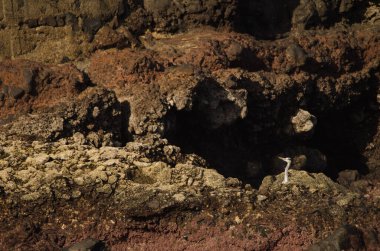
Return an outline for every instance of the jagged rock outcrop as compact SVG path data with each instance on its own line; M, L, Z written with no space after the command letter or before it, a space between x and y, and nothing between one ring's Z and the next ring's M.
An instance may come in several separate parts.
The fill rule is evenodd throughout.
M171 120L170 112L190 111L194 110L203 113L204 127L217 128L223 125L227 125L237 120L245 118L247 111L247 93L244 89L234 90L223 83L219 83L213 77L202 71L200 66L195 64L174 64L167 61L168 56L149 50L143 51L126 49L122 51L99 52L93 56L88 71L91 81L101 86L115 90L120 101L126 103L130 110L129 130L131 134L142 135L149 133L157 133L163 135L175 126L175 121ZM108 66L113 65L113 70Z
M10 139L19 139L49 141L57 140L66 137L70 137L77 132L84 134L87 141L99 146L103 144L108 145L121 142L123 134L122 125L122 117L120 104L116 99L115 94L111 91L100 88L92 87L86 82L83 73L71 65L50 67L37 63L26 61L3 61L0 66L1 91L0 112L0 133Z
M374 249L380 246L379 215L380 111L380 53L379 4L371 1L350 0L252 1L233 0L219 1L152 0L34 1L5 1L0 1L0 140L0 250L59 250L96 245L117 250L131 249L174 250L279 250L341 248ZM289 183L283 185L285 162L278 157L290 157Z

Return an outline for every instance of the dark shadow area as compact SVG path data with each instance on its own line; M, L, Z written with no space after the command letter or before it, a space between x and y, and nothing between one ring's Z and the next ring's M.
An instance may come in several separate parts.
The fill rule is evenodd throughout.
M260 47L257 47L253 48L244 48L237 59L233 61L231 61L229 67L232 68L240 68L246 70L250 72L261 71L269 71L271 70L267 65L262 58L260 58L257 56L260 52L261 48Z
M311 98L311 102L315 105L313 113L317 116L318 122L314 137L307 143L311 146L320 150L327 156L328 166L326 173L329 177L336 179L339 172L347 169L358 170L360 174L367 174L369 170L366 164L368 161L363 154L366 150L367 145L372 142L377 132L380 114L377 96L379 89L379 82L374 73L371 78L357 85L359 89L354 91L362 94L358 97L345 97L346 100L336 100L340 103L350 103L350 105L341 108L337 105L325 111L321 111L318 104L327 102L328 98L325 94L316 92Z
M266 39L270 40L285 37L293 28L298 29L330 28L339 23L344 23L350 25L356 23L361 23L365 17L364 13L369 5L369 1L332 1L314 0L308 1L290 0L286 1L278 0L253 0L249 1L241 0L237 2L236 18L234 21L236 31L250 34L254 36L258 39Z
M370 1L357 1L352 7L350 10L344 13L340 16L340 20L347 20L347 21L350 25L356 23L362 23L365 18L365 13L367 9L370 5ZM379 0L374 0L373 3L379 3ZM346 2L348 7L350 6L348 2Z
M299 0L290 0L286 1L278 0L260 0L258 1L238 1L237 12L236 29L240 32L248 33L253 35L259 39L273 39L281 37L291 30L292 22L292 17L294 9L299 5Z
M226 177L235 177L256 187L260 185L263 177L270 174L277 174L283 171L281 164L274 169L273 162L280 153L291 154L293 149L305 147L311 150L315 148L327 156L327 167L325 172L329 177L336 179L339 172L346 169L358 170L362 174L368 173L367 161L363 155L366 147L372 141L377 129L378 124L379 112L374 109L378 87L374 78L367 84L371 87L349 106L341 109L332 107L328 110L318 112L318 101L311 102L315 110L308 108L319 119L313 137L309 138L299 138L286 134L284 129L299 106L296 100L297 91L289 91L285 94L279 96L274 100L267 100L260 85L253 83L243 83L245 89L249 91L248 102L249 112L247 118L213 129L206 126L208 113L203 110L192 109L192 111L172 112L171 117L175 124L166 136L170 143L179 146L184 153L194 153L204 158L210 165ZM323 94L311 93L311 97L321 98ZM313 170L306 170L318 172L318 166Z
M210 166L216 169L226 177L235 177L247 183L253 183L246 175L245 171L248 159L254 159L259 157L258 151L255 151L249 144L249 138L244 135L245 128L242 122L238 122L228 126L224 126L215 130L205 128L197 113L193 112L178 112L176 118L176 128L166 135L170 143L181 147L183 153L194 153L204 158Z
M360 174L364 175L368 173L367 160L363 155L366 147L371 142L376 132L378 125L379 112L373 111L366 102L364 97L362 101L352 106L341 110L328 112L320 115L317 128L314 137L309 143L314 147L320 150L327 155L328 168L325 173L333 179L337 178L339 172L347 169L354 170L358 170Z
M171 121L175 121L175 125L165 136L171 144L179 146L184 153L194 153L204 158L212 168L216 169L226 177L234 177L238 178L245 183L258 187L261 183L263 177L273 172L269 167L274 157L284 149L289 142L287 136L280 135L278 128L286 122L286 120L294 110L291 106L280 105L286 103L290 103L297 97L289 94L281 96L275 101L271 101L263 95L263 88L259 84L248 82L246 83L240 83L244 88L248 90L248 101L249 113L245 119L236 119L221 126L214 127L215 123L211 122L222 116L225 121L229 121L223 112L218 112L218 109L206 109L200 104L195 102L193 111L172 111L170 115ZM212 95L216 93L214 90L209 93L205 93L214 87L207 86L197 90L198 98L199 102L209 101L213 99ZM231 110L227 108L228 104L221 104L221 109L225 112Z

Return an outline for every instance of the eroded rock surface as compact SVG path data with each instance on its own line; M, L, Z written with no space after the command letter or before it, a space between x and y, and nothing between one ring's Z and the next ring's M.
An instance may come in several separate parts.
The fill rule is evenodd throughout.
M84 134L87 139L97 146L104 144L112 144L117 141L121 142L122 134L122 118L120 105L117 101L115 95L112 91L95 87L90 87L86 82L83 74L72 65L52 67L27 61L3 61L0 72L2 95L0 116L1 120L0 131L9 139L21 139L49 141L71 136L77 132Z
M233 0L221 1L150 1L119 0L69 1L5 1L0 1L0 117L0 250L67 250L98 246L114 250L215 250L318 250L333 249L375 250L379 247L380 157L380 57L379 3L369 1L352 0L252 1ZM283 184L285 163L280 157L291 157L289 183Z
M182 156L167 150L173 147L164 142L161 147L139 143L130 143L122 148L108 147L94 148L90 146L67 143L63 141L52 143L33 142L28 145L20 141L1 140L2 155L0 164L8 167L1 170L2 204L1 229L4 233L0 239L1 246L10 246L24 250L30 245L40 248L74 244L77 239L95 238L103 240L114 248L131 247L157 247L161 246L160 233L167 234L170 242L177 240L172 234L188 235L174 245L178 249L195 241L194 249L208 244L210 249L220 247L215 241L224 235L227 246L236 245L240 249L254 249L271 248L273 244L278 248L306 247L326 232L342 224L345 217L352 217L358 225L366 229L365 234L370 236L376 225L378 201L374 202L337 184L323 174L309 174L303 171L291 171L288 185L282 184L283 175L266 177L258 190L253 190L249 185L243 186L239 180L232 178L225 178L214 170L204 168L202 160L189 156ZM141 242L139 235L146 224L154 229L155 235L146 235L148 242ZM153 147L156 151L161 151L161 161L156 162L151 154ZM13 237L19 230L35 237L33 242L26 236ZM199 221L210 222L197 227L191 224ZM220 225L226 230L225 234L216 232ZM175 166L167 165L169 159L174 160ZM17 226L17 219L24 219L24 223ZM365 215L358 212L359 208L367 210ZM305 226L303 221L307 218L311 225ZM267 242L257 242L258 238L264 238ZM129 237L127 242L123 237L127 232ZM237 240L232 241L235 234L240 236ZM301 207L304 213L297 216ZM21 202L25 205L21 208L17 206ZM38 221L41 217L45 219L44 223ZM29 219L31 214L38 218ZM151 223L143 223L146 218ZM180 219L172 220L182 214ZM98 201L95 205L88 202ZM94 217L101 220L93 221ZM364 245L374 245L369 242ZM41 229L37 233L34 229ZM111 237L109 231L114 233Z

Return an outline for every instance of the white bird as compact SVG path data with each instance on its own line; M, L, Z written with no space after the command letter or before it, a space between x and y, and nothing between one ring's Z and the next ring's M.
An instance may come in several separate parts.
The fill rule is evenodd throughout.
M289 178L288 174L289 168L291 164L291 158L287 157L285 158L281 157L277 157L280 159L286 162L287 164L285 168L284 181L283 180L282 184L287 184L289 182Z

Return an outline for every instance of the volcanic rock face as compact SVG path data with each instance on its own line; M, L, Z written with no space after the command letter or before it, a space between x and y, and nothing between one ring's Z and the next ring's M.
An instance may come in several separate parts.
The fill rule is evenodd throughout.
M380 51L379 4L358 0L244 1L240 0L210 1L159 0L23 1L0 1L0 82L0 250L71 250L100 247L115 250L166 250L169 246L174 250L275 250L376 249L380 244L379 215L380 125ZM289 183L283 185L285 163L279 157L291 157Z
M74 67L69 65L54 67L50 67L40 64L27 61L4 61L0 67L1 91L2 99L0 105L1 109L0 114L1 118L0 131L5 134L7 138L17 139L26 138L33 140L49 141L71 136L76 132L84 133L95 145L112 144L112 140L121 140L122 131L121 112L120 106L113 92L99 88L88 88L88 83L85 82L84 75Z

